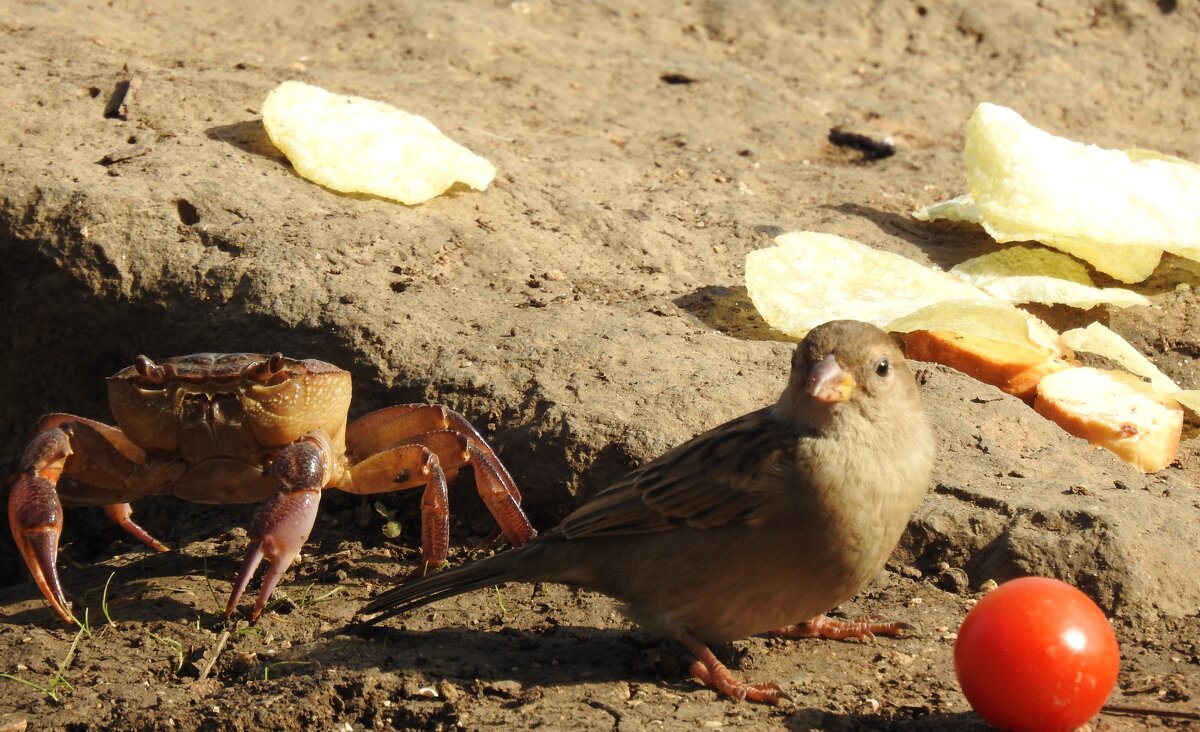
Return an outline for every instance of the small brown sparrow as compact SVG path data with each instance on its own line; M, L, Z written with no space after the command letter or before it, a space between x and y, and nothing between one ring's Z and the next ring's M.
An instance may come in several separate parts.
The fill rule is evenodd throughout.
M832 321L813 329L794 351L789 383L776 403L719 426L675 448L591 498L561 522L526 545L468 565L402 584L380 595L362 609L373 623L449 596L509 581L557 582L600 592L622 601L628 616L648 629L680 641L698 660L690 667L693 677L732 698L777 703L786 695L778 685L741 683L714 655L707 645L774 630L789 636L860 637L899 632L900 623L838 621L823 614L854 595L879 573L928 487L935 447L913 377L896 342L876 327L856 321Z

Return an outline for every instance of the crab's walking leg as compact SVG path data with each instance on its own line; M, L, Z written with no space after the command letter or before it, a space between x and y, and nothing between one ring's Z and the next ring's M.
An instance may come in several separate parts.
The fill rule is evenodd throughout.
M384 450L352 468L353 483L342 489L358 494L368 494L388 492L424 485L421 504L422 530L422 566L412 574L421 577L446 562L449 543L449 513L447 481L435 448L422 444L406 444ZM460 450L466 449L456 441L460 439L455 433L434 433L443 436L440 440L427 440L434 443L453 440ZM442 444L443 452L448 448Z
M481 447L474 442L470 442L467 449L469 462L474 467L478 493L499 525L505 537L513 547L519 547L529 542L536 534L520 504L520 497L511 478L492 450L485 445Z
M64 472L85 484L106 488L115 496L126 492L127 480L140 468L145 469L145 452L135 445L118 429L100 422L63 413L45 415L38 423L39 432L58 429L68 435L74 457ZM129 503L113 503L101 506L106 515L134 537L156 551L162 552L170 550L132 519L132 509ZM158 476L147 472L142 478L149 483L169 483L172 478L171 471L174 466L161 463ZM72 497L75 504L94 503L79 496L64 495L70 506Z
M519 548L536 534L521 507L521 496L513 479L487 443L464 416L442 405L410 404L383 409L363 416L347 428L347 446L353 461L366 461L397 446L415 443L425 445L437 454L441 467L449 478L461 467L468 464L474 468L477 490L510 544ZM356 466L354 471L357 484L359 471ZM392 485L390 491L406 486ZM381 492L375 489L363 492Z
M102 506L103 510L110 520L117 524L130 534L148 546L159 552L165 552L170 549L154 537L138 524L132 520L132 509L129 503L116 503Z
M317 514L321 490L328 481L333 458L328 439L323 433L313 432L281 450L269 466L267 473L279 486L279 492L260 506L253 519L249 531L251 542L248 553L235 582L226 609L226 617L232 616L240 598L264 557L271 564L264 576L251 616L255 620L259 617L274 588L306 542Z

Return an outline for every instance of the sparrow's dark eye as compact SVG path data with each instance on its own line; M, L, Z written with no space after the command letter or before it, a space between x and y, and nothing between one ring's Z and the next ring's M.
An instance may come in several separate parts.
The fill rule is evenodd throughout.
M881 377L885 377L889 375L891 368L890 362L885 358L881 358L876 362L875 369L876 374Z

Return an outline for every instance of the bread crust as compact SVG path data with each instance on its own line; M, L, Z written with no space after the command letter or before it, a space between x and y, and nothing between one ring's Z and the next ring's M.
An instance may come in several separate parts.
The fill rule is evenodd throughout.
M1039 382L1047 375L1073 367L1071 362L1047 348L1022 345L985 337L948 331L918 330L903 334L906 356L913 359L936 362L949 366L985 383L990 384L1029 403L1033 403Z

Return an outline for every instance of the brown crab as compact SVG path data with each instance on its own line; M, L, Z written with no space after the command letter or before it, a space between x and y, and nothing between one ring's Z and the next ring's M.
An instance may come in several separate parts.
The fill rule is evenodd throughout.
M381 409L346 425L352 383L348 372L321 361L288 359L278 353L269 356L252 354L197 354L154 362L143 356L107 380L110 406L117 427L67 414L43 416L19 463L7 505L13 538L43 596L62 619L74 622L55 568L64 506L101 506L111 519L157 552L168 549L132 520L130 502L147 495L169 494L200 503L263 502L250 525L251 544L225 610L229 617L263 557L270 561L251 617L257 619L277 583L309 537L322 489L330 487L358 494L373 494L422 486L422 557L425 570L444 562L448 546L447 480L470 464L479 493L510 543L519 547L535 534L522 510L517 486L485 441L463 416L440 405L412 404Z

